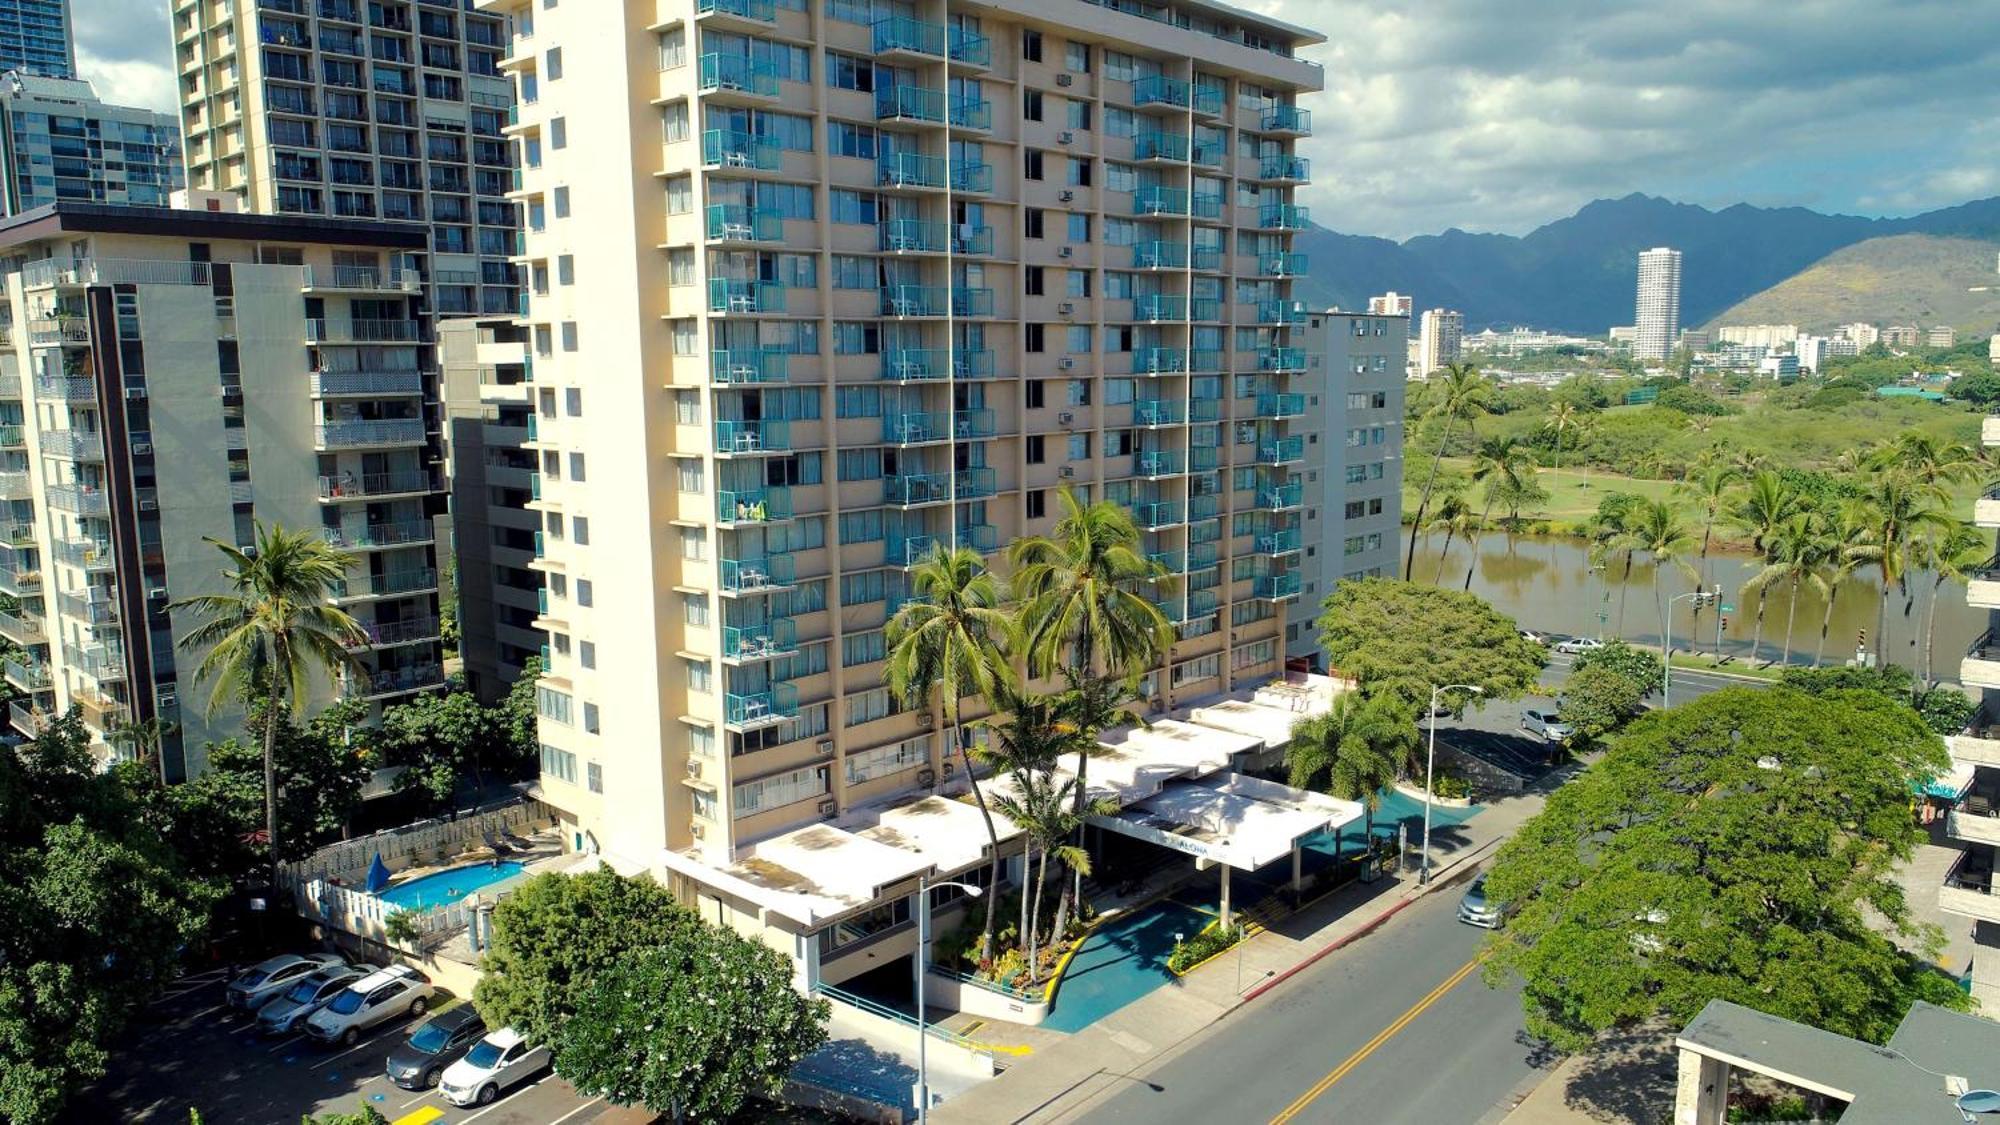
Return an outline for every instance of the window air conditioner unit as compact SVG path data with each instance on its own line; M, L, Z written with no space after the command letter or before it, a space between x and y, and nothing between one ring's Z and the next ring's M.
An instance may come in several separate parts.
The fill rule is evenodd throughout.
M923 713L918 716L918 726L922 729L931 729L933 725L933 719L931 715L927 713Z
M918 771L917 781L918 785L926 787L933 786L936 781L936 776L933 770L925 768Z
M1075 362L1074 357L1068 356L1064 356L1059 360L1059 365L1062 370L1070 370L1074 368Z
M1058 312L1062 315L1069 315L1073 313L1074 307L1072 302L1061 302L1058 306Z
M819 739L815 747L819 756L829 756L833 754L835 746L834 739Z
M705 826L698 822L690 822L689 828L690 836L695 839L702 839L705 835Z
M1074 79L1074 75L1067 73L1061 73L1056 76L1056 82L1059 87L1069 87L1073 85Z
M147 398L147 389L142 386L129 386L125 388L125 397L129 400L143 400Z
M1074 200L1075 196L1075 191L1066 189L1060 192L1059 199L1062 202L1070 202Z
M1065 259L1072 257L1073 253L1073 246L1065 245L1059 249L1059 257Z
M1075 468L1071 465L1064 465L1060 467L1059 476L1066 479L1075 477Z
M159 601L164 601L168 599L169 595L168 587L162 586L155 586L148 589L147 595L150 600Z
M151 455L153 451L152 446L150 442L134 442L131 446L131 451L135 456L146 455Z
M818 815L825 816L831 816L835 814L836 808L836 803L832 800L825 800L818 803L817 809Z
M159 507L157 499L150 498L146 499L141 499L138 503L138 509L142 511L157 511Z
M1069 131L1062 131L1058 137L1058 143L1065 145L1069 145L1073 143L1073 133Z
M687 777L698 779L702 777L703 767L702 761L691 759L686 762L686 767Z
M1058 418L1059 424L1067 426L1073 423L1073 413L1068 411L1059 412Z
M943 763L943 774L948 777L954 773L956 768L956 763L954 759L946 758Z

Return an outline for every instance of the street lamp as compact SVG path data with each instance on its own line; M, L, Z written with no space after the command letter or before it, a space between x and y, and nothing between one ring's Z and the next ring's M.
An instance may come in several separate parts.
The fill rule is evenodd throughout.
M928 877L920 876L918 890L919 901L917 967L915 992L919 1063L918 1098L918 1119L920 1123L927 1121L929 1100L927 1073L926 988L930 934L930 891L939 888L957 888L969 898L978 899L983 893L983 888L962 882L929 882Z
M1426 885L1429 878L1431 862L1431 829L1438 697L1445 692L1455 690L1465 690L1477 695L1483 695L1483 688L1477 685L1463 684L1435 686L1431 689L1427 721L1430 727L1428 744L1425 795L1423 843L1419 880L1419 885Z
M1671 666L1670 662L1671 642L1670 624L1673 602L1692 599L1697 607L1713 602L1721 603L1722 587L1718 583L1713 591L1698 589L1669 597L1664 604L1661 622L1661 641L1663 670L1662 709L1670 708L1670 688ZM1698 637L1694 643L1698 649Z

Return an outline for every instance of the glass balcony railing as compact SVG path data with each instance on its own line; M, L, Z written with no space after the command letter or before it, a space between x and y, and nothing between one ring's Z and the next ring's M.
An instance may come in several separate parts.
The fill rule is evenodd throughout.
M1186 591L1180 598L1169 598L1164 608L1178 620L1185 621L1197 619L1215 613L1219 606L1218 594L1213 590Z
M945 317L948 300L951 315L965 317L991 316L993 307L993 290L989 288L951 287L912 285L892 285L881 289L881 315L895 317Z
M942 91L906 84L901 84L876 90L876 111L878 120L910 120L942 124L945 117L945 95Z
M717 510L718 522L726 524L764 523L790 519L792 514L790 490L783 487L769 487L764 489L722 490L717 492Z
M1190 470L1197 473L1212 472L1220 468L1220 449L1212 446L1196 446L1189 450L1189 462Z
M1191 161L1197 165L1219 168L1227 153L1226 146L1222 142L1196 140L1191 147Z
M983 162L964 160L952 160L950 170L952 188L957 191L983 193L992 191L992 165Z
M437 491L438 481L428 471L417 469L377 473L360 473L347 472L337 475L321 475L318 479L319 498L323 500L353 500L395 494L407 494Z
M1219 350L1206 350L1199 349L1190 351L1189 370L1195 372L1221 372L1224 367L1224 353Z
M998 550L1000 545L997 526L988 524L969 524L959 526L955 532L958 545L987 553Z
M1138 132L1134 137L1134 159L1141 161L1158 160L1184 162L1189 159L1189 137L1185 134L1154 130Z
M1226 104L1226 94L1220 87L1197 85L1192 93L1193 109L1198 113L1210 116L1216 116L1221 114Z
M1216 219L1221 217L1225 197L1218 193L1196 193L1192 195L1190 209L1193 216L1197 218Z
M992 49L989 37L954 27L948 33L950 59L955 62L962 63L972 66L986 67L991 65Z
M705 214L707 237L713 240L769 242L782 241L784 235L782 215L775 210L740 204L715 204L707 207Z
M546 557L545 533L539 530L533 533L533 557L538 559Z
M1304 230L1309 224L1309 212L1307 207L1285 204L1274 204L1260 208L1258 226L1265 229Z
M1147 552L1148 561L1163 569L1169 577L1176 576L1185 569L1186 554L1179 550Z
M747 385L784 383L788 381L789 353L773 349L728 349L711 352L711 380L720 385Z
M1255 538L1255 553L1272 555L1298 552L1302 545L1302 535L1299 529L1288 529L1260 534Z
M1284 133L1307 134L1311 132L1311 111L1288 105L1274 105L1266 108L1261 119L1261 131L1268 133Z
M1256 310L1257 323L1272 326L1301 326L1307 323L1309 314L1303 303L1284 301L1266 301L1259 304Z
M945 158L912 151L885 153L877 159L878 184L882 186L904 188L945 188L947 184L947 162Z
M1220 298L1196 297L1189 301L1189 319L1196 321L1216 321L1221 319L1221 302Z
M995 434L995 420L993 411L986 409L958 411L949 415L942 413L894 413L883 417L883 440L890 444L919 444L952 440L965 440L989 438Z
M1287 509L1299 507L1302 502L1302 484L1295 482L1286 485L1262 488L1257 492L1258 507L1273 509Z
M991 104L988 100L963 97L954 97L950 104L950 116L951 124L956 127L988 131L991 127Z
M1146 186L1139 189L1134 196L1134 214L1141 216L1168 215L1187 215L1189 211L1189 195L1188 190L1155 186Z
M1133 244L1133 268L1143 270L1185 268L1190 260L1187 243L1158 240L1150 240Z
M1259 179L1273 181L1309 181L1309 163L1305 158L1284 154L1274 154L1262 157L1259 164Z
M873 25L873 49L876 54L896 52L940 56L945 53L946 27L942 24L898 16L877 20Z
M716 451L718 455L748 455L789 452L789 423L784 420L721 420L716 422Z
M734 54L709 53L702 55L699 61L698 89L703 92L744 93L775 98L780 92L776 69L769 63Z
M338 598L381 596L394 596L433 589L438 586L438 573L433 568L412 568L376 574L360 575L333 583L331 590L332 596Z
M774 22L776 13L774 0L697 0L696 9L698 17L720 13L765 23Z
M0 424L0 449L12 450L24 448L26 443L24 426L17 424Z
M433 542L435 538L434 522L428 518L337 527L321 527L322 538L337 547L349 550L376 549L416 545Z
M726 693L724 697L725 722L728 726L745 729L757 729L790 721L797 716L797 689L789 684L778 684L765 691L749 693Z
M1190 84L1184 80L1158 75L1137 78L1133 83L1134 104L1138 106L1159 105L1188 108L1190 104Z
M1298 373L1306 370L1306 358L1303 349L1285 348L1263 350L1256 355L1257 370L1261 372L1274 373Z
M912 253L946 253L948 243L951 253L985 255L992 252L992 228L985 226L957 225L919 220L899 219L878 223L878 249L885 252Z
M1186 297L1175 294L1142 294L1133 299L1134 320L1155 322L1183 320L1187 318L1188 306Z
M1259 577L1253 580L1254 595L1259 599L1279 600L1296 596L1300 593L1300 577L1297 572L1287 574Z
M1303 415L1306 407L1306 395L1299 393L1261 394L1257 399L1257 412L1260 417L1271 418L1289 418Z
M1133 504L1132 510L1136 523L1141 529L1152 530L1180 525L1185 522L1183 518L1183 506L1178 502L1152 502Z
M981 351L934 349L892 349L883 353L882 378L889 381L908 382L942 381L948 378L962 380L991 378L994 368L992 351Z
M737 593L749 593L786 588L792 585L794 580L794 566L792 557L782 555L759 559L737 560L725 559L720 561L720 579L724 590Z
M1186 472L1186 456L1178 451L1139 451L1134 454L1134 475L1142 477L1160 477L1181 475Z
M1166 347L1149 347L1135 350L1133 354L1133 373L1138 374L1152 375L1184 373L1189 368L1189 353L1185 349Z
M1301 460L1303 456L1304 446L1304 438L1299 436L1259 442L1256 449L1256 462L1260 464L1283 464Z
M1221 404L1220 400L1196 398L1188 404L1189 420L1195 423L1220 421L1221 413Z
M1187 552L1189 571L1198 571L1208 569L1219 565L1219 546L1215 541L1194 542L1194 528L1190 527L1191 544Z
M949 549L949 542L937 536L923 535L903 538L899 541L892 540L887 549L887 560L892 566L913 567L929 558L941 548Z
M780 618L752 625L725 626L723 630L723 655L726 660L758 660L785 656L797 651L795 623L789 619Z
M748 132L732 130L710 129L702 133L703 164L727 168L772 171L782 167L782 151L776 146Z
M1304 275L1308 268L1308 257L1302 253L1280 252L1261 255L1259 259L1259 273L1268 277L1296 277Z
M709 282L709 307L712 312L739 314L772 313L784 312L787 303L785 287L773 282L712 278Z
M1187 403L1176 400L1141 399L1133 402L1133 424L1140 426L1157 426L1185 424L1188 419Z

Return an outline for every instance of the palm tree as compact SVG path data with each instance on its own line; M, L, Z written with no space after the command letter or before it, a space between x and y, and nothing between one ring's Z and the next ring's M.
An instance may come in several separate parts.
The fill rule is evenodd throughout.
M1292 786L1303 788L1321 788L1339 798L1360 801L1364 807L1364 838L1372 842L1372 813L1379 807L1380 792L1408 770L1420 742L1415 722L1406 705L1386 693L1364 697L1354 692L1341 694L1330 712L1295 722L1285 753Z
M1516 438L1488 438L1481 442L1475 452L1469 474L1471 483L1483 486L1483 506L1477 521L1467 533L1473 549L1465 581L1468 590L1478 556L1477 537L1488 525L1492 509L1501 498L1519 489L1525 474L1531 471L1527 447Z
M1081 787L1074 776L1057 781L1051 772L1031 771L1017 775L1015 792L995 795L995 806L1021 827L1040 852L1039 869L1033 880L1033 904L1026 909L1027 924L1023 934L1030 985L1039 980L1039 930L1050 857L1071 870L1078 879L1091 873L1092 863L1088 852L1076 842L1068 842L1089 816L1113 814L1119 808L1115 799L1102 797L1077 803L1077 792ZM1059 911L1049 930L1051 940L1059 939L1066 924ZM1024 873L1023 897L1029 893Z
M1579 430L1584 416L1574 403L1566 400L1557 400L1551 403L1543 428L1553 434L1555 439L1554 470L1560 475L1564 436Z
M1904 596L1907 614L1910 598L1906 580L1917 540L1945 529L1954 521L1941 507L1946 495L1941 485L1923 482L1904 470L1886 469L1875 472L1862 496L1849 502L1863 536L1847 548L1861 565L1875 565L1882 584L1878 604L1877 650L1883 654L1882 664L1887 665L1886 627L1887 609L1891 586Z
M1613 635L1622 638L1626 595L1629 587L1636 546L1631 543L1629 533L1642 498L1634 494L1614 492L1606 495L1600 502L1589 522L1589 533L1592 544L1589 557L1592 566L1605 567L1607 585L1609 557L1622 551L1624 555L1623 576L1621 580L1617 623Z
M1936 612L1942 586L1948 581L1964 581L1986 568L1992 553L1991 542L1971 525L1955 521L1946 528L1937 529L1920 537L1918 543L1917 566L1932 571L1934 577L1925 612L1924 641L1922 661L1924 683L1934 685L1932 657Z
M144 763L157 761L162 745L178 728L177 724L156 717L142 721L136 720L120 723L107 733L106 740L109 744L120 749L131 760Z
M885 641L888 648L885 677L889 690L911 705L941 706L945 726L953 729L968 784L988 831L993 887L998 886L1000 859L997 832L973 768L970 727L959 722L962 699L971 694L993 699L1010 672L999 646L1010 637L1012 621L1002 606L1005 593L977 550L967 547L948 549L940 545L910 571L911 594L887 625ZM982 963L991 956L996 895L987 895L979 957Z
M1823 598L1831 595L1823 571L1836 548L1827 533L1822 520L1815 513L1802 511L1790 516L1766 541L1765 565L1743 586L1746 593L1756 592L1760 603L1759 628L1761 633L1761 608L1766 588L1780 582L1789 588L1783 660L1788 666L1791 662L1794 623L1802 586L1809 586ZM1753 659L1761 636L1753 641Z
M1080 676L1066 668L1062 673L1067 688L1056 697L1056 713L1061 734L1069 741L1068 749L1077 755L1079 787L1075 812L1079 848L1086 810L1083 788L1086 762L1101 751L1099 736L1105 731L1121 727L1148 725L1134 705L1144 702L1132 682L1118 675ZM1071 867L1077 874L1058 901L1056 930L1065 928L1071 909L1081 909L1081 876L1087 872Z
M1471 428L1479 415L1486 412L1493 392L1492 385L1472 364L1452 362L1445 370L1444 376L1439 382L1426 417L1441 419L1443 423L1439 439L1414 518L1405 567L1404 580L1412 579L1417 531L1424 524L1432 491L1437 479L1441 462L1455 426L1462 420Z
M1674 486L1674 492L1693 501L1702 519L1703 529L1699 554L1701 587L1708 588L1710 581L1709 555L1714 527L1735 487L1737 476L1731 467L1705 455L1703 461ZM1692 612L1693 632L1698 639L1702 606L1697 599ZM1699 648L1698 640L1694 647Z
M989 737L974 746L974 756L1000 773L1018 778L1031 773L1048 773L1074 742L1061 711L1063 702L1060 696L1028 690L1007 676L987 700L997 714L975 721L973 725ZM1030 926L1029 877L1032 871L1034 836L1029 833L1020 887L1021 913L1019 932L1026 936Z
M1662 571L1671 565L1690 579L1697 579L1695 568L1686 559L1693 552L1696 542L1690 530L1670 503L1662 500L1643 500L1634 510L1634 519L1626 533L1628 546L1645 551L1653 564L1652 582L1656 605L1664 627L1668 625L1661 600L1660 581ZM1663 662L1671 656L1671 627L1664 629L1661 639Z
M257 523L255 553L207 536L226 561L223 575L231 592L200 595L172 603L170 611L185 610L197 624L182 637L181 649L204 652L194 678L212 683L206 711L211 717L231 698L264 702L263 760L266 837L273 884L278 880L279 849L274 751L279 726L286 716L300 713L311 695L315 670L331 679L342 672L366 672L349 648L366 642L366 635L352 616L330 603L332 594L343 582L352 558L317 535Z
M1908 430L1894 440L1870 450L1866 460L1866 468L1901 471L1920 484L1935 486L1950 485L1975 478L1987 470L1979 452L1967 444L1941 441L1919 430Z
M1584 444L1593 436L1597 427L1597 416L1593 410L1584 414L1572 427L1575 438L1572 447L1578 454L1581 471L1580 489L1587 491L1592 487L1590 482L1591 458Z
M1441 550L1434 585L1441 585L1450 547L1454 538L1462 535L1469 541L1474 541L1478 517L1463 495L1464 489L1460 487L1447 494L1442 498L1425 531L1445 530L1447 534ZM1462 482L1462 478L1448 478L1448 482L1457 481Z
M1838 593L1848 578L1862 562L1847 546L1860 541L1868 531L1860 521L1860 513L1851 505L1844 505L1831 516L1831 542L1836 545L1828 559L1831 570L1826 576L1828 591L1814 663L1816 667L1823 664L1825 648Z
M1726 523L1750 536L1752 547L1760 558L1769 558L1766 542L1786 520L1806 506L1805 497L1776 471L1766 468L1757 468L1750 471L1735 499L1723 508L1722 517ZM1756 658L1760 647L1765 608L1764 600L1760 590L1753 631L1752 660ZM1745 463L1739 458L1735 468L1741 472Z

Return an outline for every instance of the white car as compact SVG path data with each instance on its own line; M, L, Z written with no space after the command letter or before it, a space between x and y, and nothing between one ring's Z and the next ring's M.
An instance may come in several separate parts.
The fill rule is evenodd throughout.
M342 965L320 970L298 981L289 990L264 1004L257 1014L257 1028L265 1034L280 1035L293 1033L315 1012L337 997L348 986L379 969L374 965Z
M1606 647L1606 642L1595 638L1572 637L1559 642L1554 647L1555 652L1572 655L1578 655Z
M504 1091L542 1071L550 1064L550 1049L528 1044L512 1028L504 1028L488 1034L463 1057L445 1070L438 1088L445 1098L458 1107L490 1104Z
M426 975L409 966L395 965L355 981L307 1019L303 1030L320 1042L353 1045L362 1033L402 1015L423 1016L435 991Z
M1556 711L1537 708L1525 708L1522 714L1521 727L1530 733L1535 734L1550 742L1561 742L1571 737L1574 732L1570 725L1560 720Z
M325 953L287 954L272 957L246 970L228 985L225 994L225 1003L232 1008L254 1012L266 1003L288 991L291 986L324 969L337 968L345 963L338 955Z

